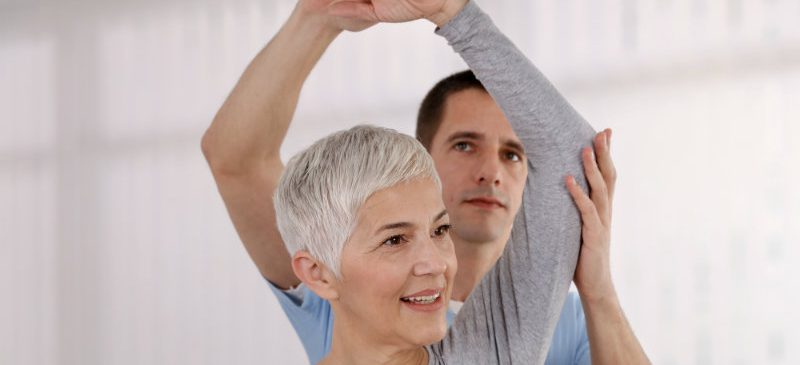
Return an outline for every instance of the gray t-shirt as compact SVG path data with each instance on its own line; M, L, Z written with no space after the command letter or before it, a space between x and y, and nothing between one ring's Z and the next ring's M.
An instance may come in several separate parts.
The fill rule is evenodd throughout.
M466 62L499 105L525 147L529 171L523 196L523 205L515 219L510 239L501 258L470 295L446 336L441 342L428 346L429 364L544 364L555 326L575 270L580 246L581 228L580 216L566 188L565 177L570 173L586 188L580 156L581 147L590 145L595 132L523 54L495 27L490 18L471 0L458 15L437 31Z

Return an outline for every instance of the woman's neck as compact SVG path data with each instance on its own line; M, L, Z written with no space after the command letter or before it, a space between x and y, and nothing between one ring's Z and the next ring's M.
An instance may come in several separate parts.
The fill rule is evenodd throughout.
M379 341L382 336L372 336L348 324L347 320L334 314L335 318L331 350L319 364L324 365L371 365L375 364L388 365L426 365L428 361L428 354L424 347L399 347L394 344L389 344Z
M392 354L385 354L373 349L361 348L354 352L338 352L332 347L331 351L318 365L365 365L370 364L393 365L426 365L428 362L428 354L423 347Z

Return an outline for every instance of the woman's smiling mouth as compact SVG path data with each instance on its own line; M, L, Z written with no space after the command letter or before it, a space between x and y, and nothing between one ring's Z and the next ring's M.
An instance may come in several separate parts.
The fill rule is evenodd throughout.
M418 292L408 296L402 297L400 299L403 304L413 310L427 312L436 311L443 307L443 297L444 291L443 287L438 289L430 289Z

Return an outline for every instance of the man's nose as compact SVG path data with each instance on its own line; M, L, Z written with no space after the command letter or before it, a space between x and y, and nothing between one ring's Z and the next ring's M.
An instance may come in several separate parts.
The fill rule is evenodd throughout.
M501 176L501 169L500 162L498 157L490 154L486 154L481 157L475 174L476 182L480 185L492 185L496 186L500 184Z

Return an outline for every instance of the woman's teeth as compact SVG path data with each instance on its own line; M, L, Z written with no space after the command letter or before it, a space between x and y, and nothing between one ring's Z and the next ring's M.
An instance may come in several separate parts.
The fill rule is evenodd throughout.
M403 301L418 304L431 304L434 302L440 297L440 293L438 293L428 296L424 296L406 297L400 299Z

